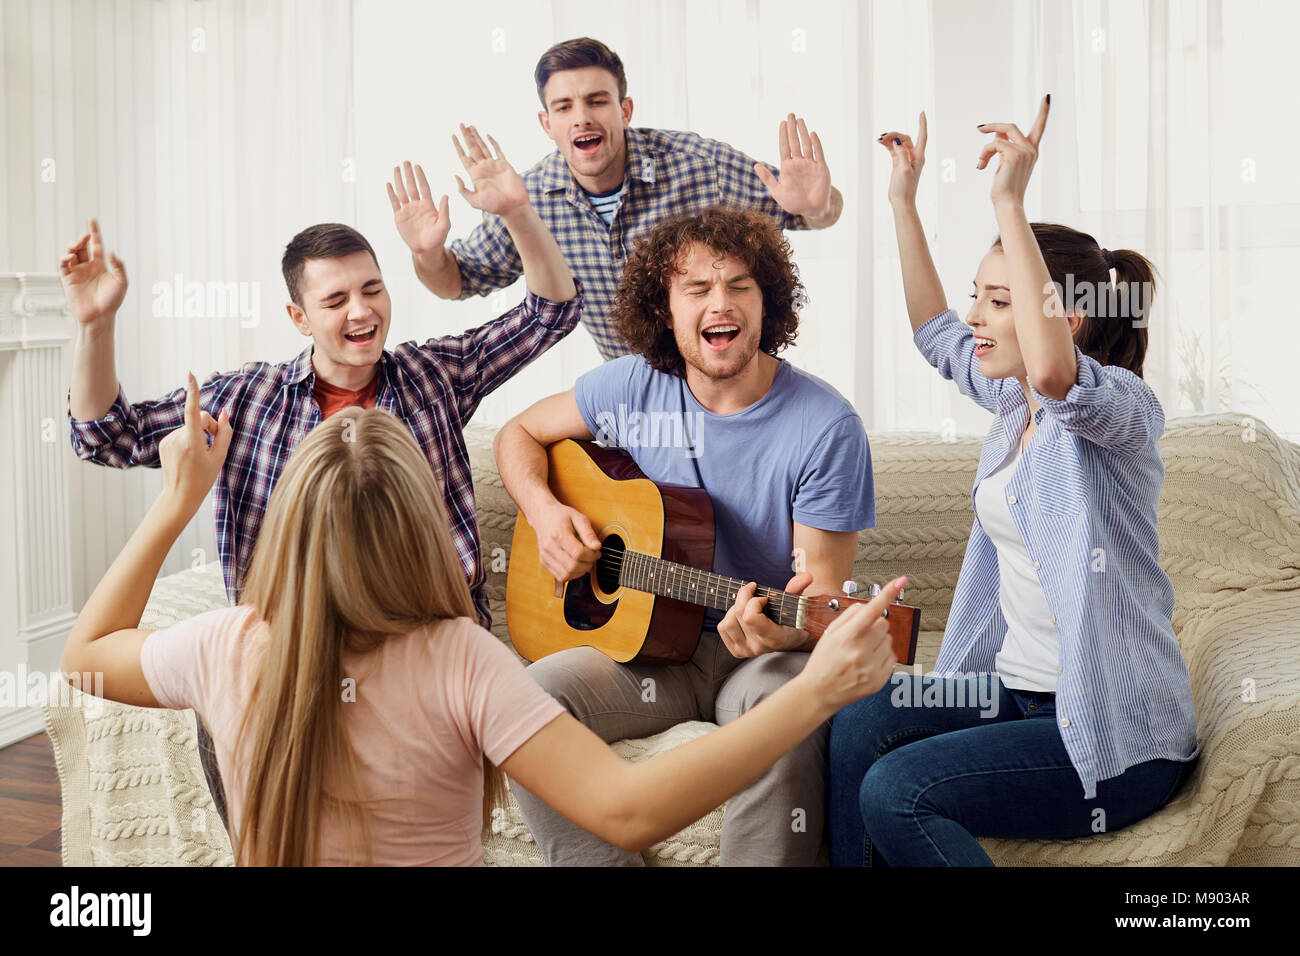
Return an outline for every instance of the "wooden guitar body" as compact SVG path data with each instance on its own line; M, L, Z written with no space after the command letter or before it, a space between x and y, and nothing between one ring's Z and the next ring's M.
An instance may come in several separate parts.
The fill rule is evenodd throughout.
M590 646L621 663L669 664L687 661L697 645L707 606L725 611L732 606L745 581L713 573L714 527L712 503L705 490L650 481L623 450L602 447L590 441L563 440L548 447L548 485L558 501L586 515L602 543L600 559L589 573L566 583L558 595L553 577L540 564L536 533L520 511L515 526L507 582L507 627L516 650L530 662L571 647ZM763 612L775 622L820 637L846 609L865 600L842 594L797 595L759 584L756 594L769 598ZM885 612L896 659L906 665L914 662L921 610L895 601Z
M586 576L566 583L561 597L555 597L555 581L540 564L535 531L520 511L514 530L506 592L507 626L515 649L530 662L568 647L591 646L618 662L679 663L688 660L698 643L706 608L675 599L619 586L616 579L601 581L596 567ZM559 501L585 514L604 543L614 536L628 549L706 570L712 566L714 542L713 510L708 494L701 489L651 482L625 452L584 441L565 440L548 447L549 486Z

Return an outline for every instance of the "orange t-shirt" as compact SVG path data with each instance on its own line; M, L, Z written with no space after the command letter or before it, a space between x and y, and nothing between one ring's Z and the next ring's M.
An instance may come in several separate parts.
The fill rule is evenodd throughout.
M314 379L313 396L322 412L322 419L326 419L343 408L357 406L366 409L374 407L378 375L377 369L370 382L360 390L354 391L337 387L325 381L318 374Z

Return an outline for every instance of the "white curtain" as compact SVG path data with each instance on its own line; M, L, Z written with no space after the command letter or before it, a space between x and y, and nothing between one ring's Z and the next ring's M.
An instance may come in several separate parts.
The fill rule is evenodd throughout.
M875 99L881 126L914 130L918 109L927 108L932 141L920 199L950 303L962 313L976 266L997 231L988 198L992 172L973 169L982 138L975 124L1008 119L1027 127L1042 93L1053 93L1052 113L1028 199L1029 218L1061 222L1091 233L1107 248L1134 248L1152 260L1159 272L1145 373L1168 414L1234 409L1263 422L1293 441L1300 437L1300 380L1289 368L1290 323L1278 306L1287 300L1286 280L1300 269L1300 189L1292 172L1299 138L1291 121L1297 92L1288 44L1300 29L1300 7L1282 0L1148 0L1143 4L1113 0L1018 0L1007 5L934 0L927 5L873 4ZM989 419L911 354L889 209L884 200L889 165L882 149L875 164L876 338L878 358L868 369L877 379L875 428L982 431Z
M353 156L350 3L345 0L294 0L272 4L133 0L8 0L0 6L5 150L0 150L0 271L56 272L61 252L97 215L107 244L123 258L131 284L116 326L118 376L130 401L154 398L182 385L187 368L201 379L211 372L237 369L244 361L285 359L307 345L286 319L278 259L294 231L314 221L355 220L357 185L345 163ZM161 488L158 470L111 470L75 460L63 431L71 472L75 606L80 605ZM204 507L168 557L165 573L217 558L211 506ZM230 303L197 316L165 298L179 280L244 289L243 307Z

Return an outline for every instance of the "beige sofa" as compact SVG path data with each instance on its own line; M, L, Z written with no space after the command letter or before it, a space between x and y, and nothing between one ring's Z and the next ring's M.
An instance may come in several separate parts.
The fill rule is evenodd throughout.
M1165 809L1129 829L1075 841L982 840L997 864L1072 865L1300 864L1300 448L1239 414L1175 419L1161 440L1167 475L1160 506L1161 560L1177 591L1173 622L1191 671L1203 756L1182 791ZM212 807L195 751L193 712L148 711L105 702L99 712L73 707L46 711L63 787L64 862L69 865L162 864L222 865L231 863L229 842ZM926 669L935 661L972 519L970 493L981 444L976 437L944 442L933 434L880 434L871 436L879 527L861 535L855 578L863 584L906 573L912 581L906 598L924 610L917 659ZM485 561L509 552L515 512L492 463L489 433L471 430L470 441ZM211 566L159 579L142 626L153 629L225 602L218 567ZM716 865L724 806L644 855L651 865ZM483 844L488 865L539 865L542 860L512 800L503 823ZM712 729L709 724L691 722L652 738L616 744L629 759L639 760ZM505 573L491 573L488 581L497 637L508 643L504 609Z

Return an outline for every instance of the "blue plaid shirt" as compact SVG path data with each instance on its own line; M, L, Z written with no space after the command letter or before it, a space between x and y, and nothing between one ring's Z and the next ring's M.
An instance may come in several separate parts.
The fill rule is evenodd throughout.
M1141 378L1121 367L1102 365L1076 348L1078 379L1061 401L1037 393L1036 431L1006 490L1011 513L1035 567L1060 639L1056 704L1058 729L1089 800L1095 797L1097 782L1120 775L1130 766L1157 758L1186 762L1196 755L1195 714L1188 670L1172 628L1173 586L1158 562L1157 509L1164 473L1158 442L1164 426L1163 410L1151 389ZM926 360L975 402L997 415L982 450L974 488L1001 465L1028 423L1028 403L1017 380L983 377L975 361L973 331L949 309L922 325L913 338ZM975 518L935 670L939 674L992 672L1008 628L998 604L999 575L996 548Z
M556 239L573 273L583 281L587 293L582 319L606 361L628 353L611 320L615 294L625 264L637 240L664 219L722 204L769 214L781 229L809 229L803 217L784 212L754 172L754 160L727 144L688 132L628 128L625 188L611 225L606 225L572 175L558 149L522 175L533 206ZM511 284L523 273L520 258L500 217L486 214L467 239L452 241L450 248L460 266L463 296L484 295Z
M443 492L453 538L482 624L491 625L482 563L469 458L462 431L483 398L576 327L581 314L581 285L577 297L565 303L553 303L529 293L519 306L492 322L458 335L405 343L381 354L374 405L403 420L422 449ZM321 420L321 410L312 397L314 374L310 346L291 361L277 364L253 362L239 371L211 376L200 388L200 406L215 417L224 407L229 412L234 434L223 469L214 489L214 513L219 553L228 600L237 604L270 495L291 453ZM112 408L101 420L78 421L68 412L72 445L79 458L110 467L160 466L158 447L162 437L184 424L185 389L181 388L156 401L128 404L121 387Z

